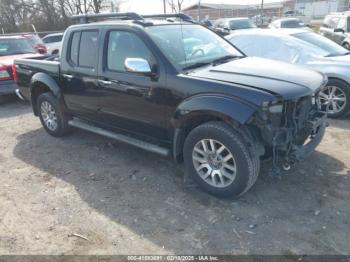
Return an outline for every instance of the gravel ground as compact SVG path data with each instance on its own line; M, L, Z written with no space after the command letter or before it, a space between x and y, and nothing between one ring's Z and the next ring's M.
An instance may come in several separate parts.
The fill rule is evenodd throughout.
M51 137L42 129L38 119L33 116L30 105L13 100L0 106L0 254L206 254L350 254L350 170L350 119L331 121L325 139L317 151L295 169L278 178L268 176L268 166L264 166L257 184L244 196L237 200L220 200L203 193L184 181L181 170L171 161L129 146L78 130L61 140Z

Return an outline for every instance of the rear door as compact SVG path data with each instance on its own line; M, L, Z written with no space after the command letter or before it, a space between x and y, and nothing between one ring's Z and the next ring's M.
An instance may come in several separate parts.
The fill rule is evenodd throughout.
M98 109L97 105L99 100L103 97L99 87L97 75L98 63L98 56L100 33L98 29L88 29L90 30L75 31L71 33L65 49L66 54L61 62L61 80L65 101L68 107L75 115L91 119L96 118Z

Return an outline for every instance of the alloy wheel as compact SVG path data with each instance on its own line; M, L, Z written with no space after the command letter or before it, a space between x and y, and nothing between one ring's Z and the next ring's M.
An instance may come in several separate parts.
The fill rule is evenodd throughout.
M319 105L323 108L327 108L327 112L330 114L336 114L342 111L345 107L347 102L346 99L346 95L343 90L342 90L336 86L326 86L319 94L318 99L319 101Z
M224 145L218 141L211 139L203 139L198 142L194 147L192 155L194 167L199 176L207 183L213 187L222 188L226 187L232 184L236 177L237 169L236 162L232 154L228 148Z
M41 114L43 121L45 124L45 125L49 130L54 131L57 129L58 125L56 113L53 106L50 103L46 101L43 101L41 105Z

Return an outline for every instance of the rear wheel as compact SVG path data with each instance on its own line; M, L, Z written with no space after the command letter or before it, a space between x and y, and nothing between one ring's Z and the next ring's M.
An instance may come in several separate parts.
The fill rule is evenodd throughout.
M250 150L246 141L232 128L228 125L222 122L209 122L196 128L190 133L186 139L184 149L184 158L186 170L204 191L219 197L223 197L238 196L244 193L250 189L256 181L258 176L260 164L259 157Z
M327 85L319 94L319 103L324 110L327 110L328 116L332 118L336 118L341 117L348 113L350 108L350 90L349 85L342 81L337 79L330 79Z
M50 93L43 93L38 97L37 102L37 107L38 105L37 111L39 114L40 120L43 126L47 132L51 135L56 137L60 137L66 135L70 130L68 123L69 118L65 115L62 109L59 104L58 100Z

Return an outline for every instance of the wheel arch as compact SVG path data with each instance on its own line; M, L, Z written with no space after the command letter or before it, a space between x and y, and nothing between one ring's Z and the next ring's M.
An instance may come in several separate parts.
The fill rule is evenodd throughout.
M34 114L38 117L37 106L37 99L42 93L51 92L60 102L60 103L64 104L60 88L59 87L55 80L50 76L46 74L39 72L41 73L36 73L32 78L30 84L30 90L31 102L33 109Z
M174 132L173 145L173 155L175 162L180 163L183 161L183 148L186 137L193 129L207 122L214 121L222 121L234 128L244 135L252 136L251 135L246 125L257 110L255 107L240 100L229 97L207 95L209 96L199 96L188 99L179 105L171 122L175 130Z

